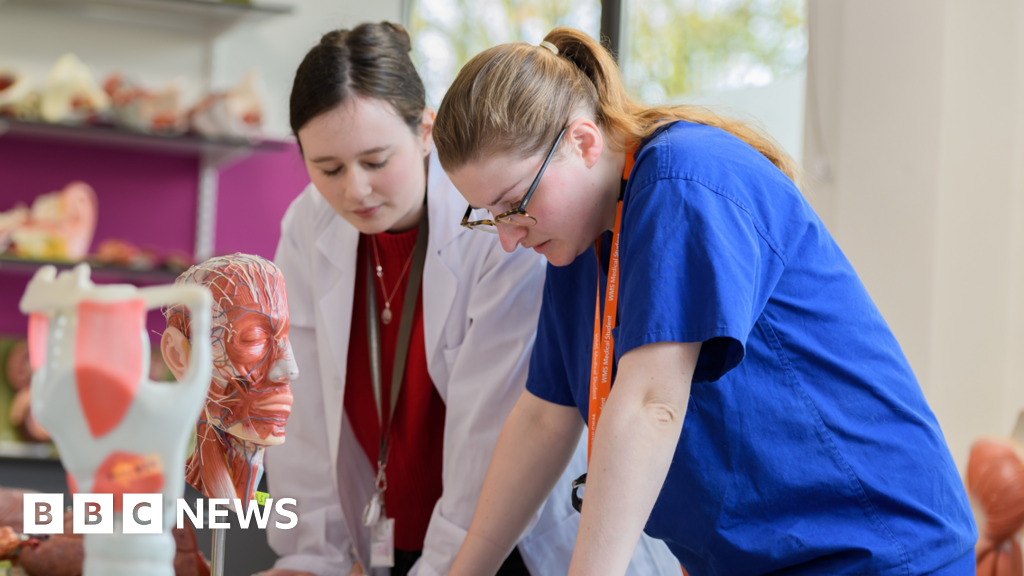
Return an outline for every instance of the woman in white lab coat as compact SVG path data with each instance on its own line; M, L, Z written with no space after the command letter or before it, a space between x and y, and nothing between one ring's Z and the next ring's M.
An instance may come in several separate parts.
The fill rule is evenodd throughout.
M285 444L268 450L266 462L271 497L297 499L298 525L290 530L267 528L270 544L281 557L271 575L377 573L375 554L394 546L394 574L446 575L465 536L501 427L524 387L540 307L544 270L542 258L531 252L505 253L495 236L473 234L458 225L467 205L440 167L432 150L433 111L426 107L423 87L408 56L410 38L400 26L383 23L330 32L309 52L298 70L291 96L291 121L313 183L293 202L282 221L282 235L275 261L286 277L290 315L290 338L301 375L291 384L294 398ZM579 521L567 492L551 493L532 526L512 551L499 574L561 575L567 572ZM680 574L678 566L661 542L643 540L633 561L634 574ZM585 447L581 444L558 486L566 485L585 468ZM389 404L395 370L400 385L395 408ZM416 285L417 252L423 250L421 284ZM400 324L410 308L414 311L405 334ZM407 359L401 362L401 341L408 341Z

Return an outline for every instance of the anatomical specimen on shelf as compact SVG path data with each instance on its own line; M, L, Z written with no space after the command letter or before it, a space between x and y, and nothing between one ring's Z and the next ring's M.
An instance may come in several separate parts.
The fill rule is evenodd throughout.
M96 228L97 212L96 195L90 186L82 182L71 182L63 190L38 196L33 203L28 220L14 229L12 235L16 253L19 257L32 259L77 261L84 259L88 252Z

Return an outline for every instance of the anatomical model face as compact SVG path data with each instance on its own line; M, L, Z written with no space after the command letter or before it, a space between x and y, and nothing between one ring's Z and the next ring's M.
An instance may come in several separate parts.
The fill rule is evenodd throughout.
M212 333L214 371L206 411L209 424L238 438L265 445L281 444L284 440L286 422L291 409L292 397L289 384L298 374L288 338L289 317L283 276L273 264L261 258L243 255L216 258L193 267L178 279L178 284L200 284L209 287L214 297ZM184 313L168 311L169 327L188 323Z
M190 482L202 476L199 488L212 497L235 497L222 493L228 490L226 473L240 498L255 488L262 473L263 446L284 443L285 425L291 409L292 399L289 383L299 375L288 339L289 317L283 276L274 264L257 256L236 254L212 259L191 268L176 280L179 285L198 284L210 288L214 300L211 339L214 368L207 403L197 431L199 447L189 465ZM162 343L164 359L176 377L187 362L189 340L200 336L190 334L188 317L184 310L172 308L165 312L169 324ZM229 469L225 472L216 453L226 454Z

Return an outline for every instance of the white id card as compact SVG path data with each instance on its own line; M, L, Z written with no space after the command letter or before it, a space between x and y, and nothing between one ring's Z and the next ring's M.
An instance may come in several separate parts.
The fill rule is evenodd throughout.
M394 567L394 518L382 518L371 527L371 556L370 567Z

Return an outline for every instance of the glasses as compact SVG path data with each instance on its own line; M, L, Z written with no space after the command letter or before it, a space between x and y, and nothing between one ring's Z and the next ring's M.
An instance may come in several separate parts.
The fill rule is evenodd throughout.
M533 195L546 168L550 162L554 152L568 127L562 129L546 157L536 177L519 205L491 219L485 219L469 221L475 209L472 205L468 207L461 223L464 228L496 234L498 230L496 224L509 224L519 226L534 226L538 221L526 212L526 208Z

